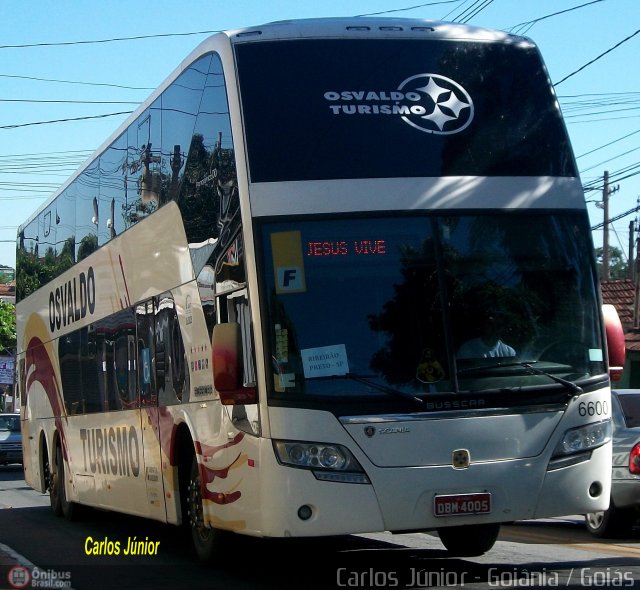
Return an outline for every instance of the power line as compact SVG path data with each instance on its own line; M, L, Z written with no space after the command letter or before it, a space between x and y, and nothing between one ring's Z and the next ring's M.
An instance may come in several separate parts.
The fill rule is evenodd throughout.
M87 82L80 81L55 79L27 76L4 74L0 74L0 78L8 78L57 83L71 84L78 85L99 86L110 87L122 89L141 90L149 91L155 89L150 87L138 87L109 83Z
M83 100L66 100L44 99L6 99L0 98L0 102L23 103L37 103L60 104L140 104L140 101L105 101Z
M448 13L442 17L442 20L448 19L453 12L455 12L455 8ZM465 3L469 2L473 0L463 0L462 5L467 4ZM451 20L453 20L456 18L454 17L455 18Z
M454 3L458 3L462 0L441 0L443 1L431 2L422 4L408 7L388 10L378 12L355 15L357 17L377 16L379 15L407 11L415 9L422 8L429 6Z
M553 84L555 88L556 87L571 77L583 70L590 65L591 65L609 53L617 48L621 45L626 42L640 33L640 29L639 29L615 45L581 67L566 76L558 82Z
M510 27L507 31L512 32L515 34L517 29L519 30L519 34L523 34L529 30L537 23L543 20L556 16L569 12L597 3L604 1L605 0L593 0L593 1L577 6L553 13L538 18L530 21L526 21ZM519 27L524 27L520 30Z
M64 122L77 121L110 117L112 116L125 115L131 114L134 111L126 111L122 112L108 113L99 115L60 119L17 124L0 126L0 129L12 129L30 126Z
M615 221L617 221L631 214L640 210L640 205L635 207L608 220L609 225L610 224ZM595 230L603 228L606 223L602 222L591 227L591 230Z
M640 147L636 147L617 155L593 165L580 171L581 174L585 172L589 171L595 168L599 168L605 164L610 162L616 159L629 154L638 150L640 150Z
M466 20L462 21L463 24L469 23L469 21L477 15L491 4L492 4L494 0L484 0L484 3L480 6L472 13L467 16Z
M474 16L481 10L494 0L474 0L471 5L463 10L458 15L453 17L452 20L456 22L466 23L471 18ZM465 21L461 20L466 17L468 19ZM478 5L484 2L484 5L478 6Z
M106 43L149 39L186 36L190 36L206 34L211 34L221 32L220 30L207 30L203 31L180 33L152 34L153 35L141 35L129 37L117 37L104 39L92 40L67 41L63 42L47 42L11 45L0 45L0 49L15 49L41 47L68 46L94 44L101 44Z

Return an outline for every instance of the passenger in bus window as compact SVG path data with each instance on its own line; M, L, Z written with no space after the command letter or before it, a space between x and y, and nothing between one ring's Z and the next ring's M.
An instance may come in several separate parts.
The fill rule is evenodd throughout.
M461 345L456 356L460 359L491 358L496 357L516 357L516 350L501 340L501 336L504 332L504 317L500 312L494 313L487 311L483 316L483 320L480 327L481 331L480 335L467 341Z

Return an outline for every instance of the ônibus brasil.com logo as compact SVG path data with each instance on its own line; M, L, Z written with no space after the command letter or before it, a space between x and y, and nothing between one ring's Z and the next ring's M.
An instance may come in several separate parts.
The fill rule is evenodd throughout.
M471 124L474 114L474 106L471 97L463 87L452 79L437 74L425 73L406 78L394 91L359 90L339 91L326 91L323 96L329 103L329 109L333 115L390 115L400 117L404 122L421 131L439 135L449 135L461 132Z

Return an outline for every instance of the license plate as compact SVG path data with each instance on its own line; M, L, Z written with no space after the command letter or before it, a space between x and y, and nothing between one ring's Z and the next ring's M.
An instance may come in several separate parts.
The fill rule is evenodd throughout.
M491 512L491 493L470 493L468 494L444 495L437 495L434 499L434 516L448 516L478 514L486 514Z

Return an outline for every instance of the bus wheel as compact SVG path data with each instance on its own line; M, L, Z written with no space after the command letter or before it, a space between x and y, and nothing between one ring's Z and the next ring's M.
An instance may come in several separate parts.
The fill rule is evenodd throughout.
M49 463L48 456L45 449L45 455L43 469L44 469L46 485L49 491L50 499L50 505L53 512L56 516L62 516L62 509L61 500L59 492L60 487L59 482L59 478L57 464L57 450L54 462L53 469Z
M449 552L455 556L468 557L478 556L484 554L492 548L496 541L500 530L500 524L497 523L493 524L487 524L447 527L438 530L441 541Z
M56 448L56 465L57 479L56 477L57 496L60 506L60 513L56 513L59 515L62 514L69 521L74 520L75 512L75 503L67 500L66 494L65 473L63 456L61 447L59 444Z
M223 531L206 526L204 522L203 511L203 503L201 481L197 458L194 455L191 467L190 477L187 490L188 491L187 504L189 524L193 545L198 558L203 561L212 561L214 555L218 555L222 548L222 539Z

